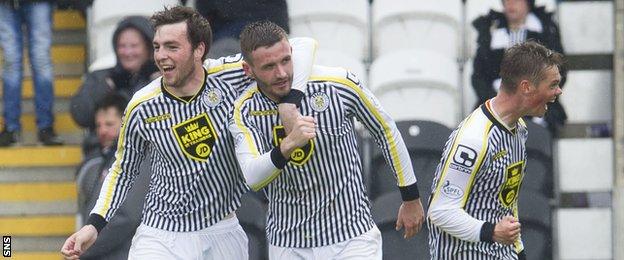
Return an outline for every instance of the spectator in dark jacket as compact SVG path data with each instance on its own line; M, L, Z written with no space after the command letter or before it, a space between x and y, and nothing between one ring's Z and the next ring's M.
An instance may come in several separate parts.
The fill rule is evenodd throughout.
M486 15L478 18L472 23L478 32L477 51L473 65L472 85L478 97L478 105L495 96L500 85L500 64L505 50L515 44L529 40L533 40L542 44L548 48L560 53L563 53L559 30L553 19L553 14L546 11L544 7L536 7L533 0L502 0L504 9L503 14L492 10ZM558 100L554 103L549 104L548 111L543 119L535 118L532 120L548 129L556 137L559 130L565 123L567 116L563 107ZM564 87L566 70L561 68L562 80L560 86Z
M117 59L116 65L112 68L95 71L87 74L82 86L76 95L72 97L70 112L77 124L89 130L83 146L87 157L97 148L94 131L95 125L94 121L95 105L106 95L113 92L117 93L129 100L133 94L158 76L158 70L153 60L153 54L152 41L154 33L153 27L147 18L138 16L131 16L121 21L113 35L113 45Z
M78 169L77 174L79 212L83 222L87 219L98 198L104 180L110 167L115 159L116 143L121 126L123 111L127 103L126 99L115 92L103 98L97 105L95 120L96 124L96 131L101 149L98 155L84 161ZM94 244L82 255L80 259L105 259L116 260L127 259L131 241L136 229L141 221L142 210L150 179L149 162L143 162L140 169L140 173L126 199L111 222L102 230Z

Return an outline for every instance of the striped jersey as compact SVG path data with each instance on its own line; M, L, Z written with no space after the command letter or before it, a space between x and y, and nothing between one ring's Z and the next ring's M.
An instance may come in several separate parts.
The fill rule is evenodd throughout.
M260 92L257 86L250 87L236 102L234 114L230 129L235 139L238 159L248 184L257 190L263 187L269 201L266 230L269 242L274 246L304 248L326 246L353 238L371 229L374 225L362 177L362 168L353 127L354 119L359 120L370 131L395 173L400 187L414 184L416 180L406 147L395 124L379 105L375 97L366 89L361 86L359 80L351 73L344 69L315 66L311 77L305 89L300 109L301 114L314 117L317 123L317 136L306 145L294 151L287 165L280 171L270 159L271 150L278 148L286 134L276 112L277 104ZM266 179L249 182L264 171L269 171Z
M494 242L485 242L481 236L485 221L494 225L507 215L518 217L517 201L526 165L526 153L525 144L528 136L527 127L521 118L514 128L507 127L492 109L490 99L468 116L451 135L446 145L433 182L427 221L429 229L429 242L432 259L517 259L517 254L524 249L520 237L512 247Z
M92 212L101 216L108 222L122 203L138 173L138 167L147 155L152 159L152 177L143 212L143 223L148 226L169 231L182 232L201 230L218 222L240 206L240 197L248 190L235 157L234 142L227 129L228 122L237 94L232 87L220 79L206 76L201 88L196 95L187 100L176 97L165 90L160 77L149 84L135 94L126 109L118 143L115 162L105 180L99 198Z

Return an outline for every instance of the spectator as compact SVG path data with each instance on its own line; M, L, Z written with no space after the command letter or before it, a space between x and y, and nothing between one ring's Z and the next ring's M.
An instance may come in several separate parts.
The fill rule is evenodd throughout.
M77 180L79 187L79 210L81 218L85 221L96 202L104 179L108 173L108 169L114 161L114 154L116 150L116 143L121 126L123 112L127 103L124 97L116 93L111 93L103 98L97 106L95 114L96 130L101 149L99 155L86 160L78 169ZM95 243L82 255L80 259L127 259L132 237L141 220L141 213L149 181L149 163L143 163L140 174L128 197L117 213L116 217L103 229Z
M287 5L285 0L253 0L231 1L203 0L197 0L196 5L196 9L205 17L209 20L213 30L213 43L208 55L210 58L214 58L231 55L240 52L239 36L244 26L251 22L263 20L268 20L275 23L289 32Z
M95 124L94 120L95 106L101 99L109 93L115 92L129 100L133 94L158 76L158 68L154 65L153 56L152 41L154 33L153 27L147 18L138 16L131 16L121 21L113 35L113 45L117 59L117 64L112 68L95 71L87 74L83 84L77 94L72 98L70 111L73 118L80 126L87 128L89 132L84 143L84 151L88 158L93 151L97 151L97 143L94 132Z
M533 0L503 0L504 13L493 11L474 20L473 25L478 33L478 47L474 62L474 72L472 76L472 85L478 97L478 105L495 96L499 89L501 80L499 74L501 61L505 50L515 44L532 39L555 51L563 54L563 50L558 27L553 18L553 14L546 11L544 7L536 7ZM535 122L547 128L555 137L565 122L567 118L565 111L558 99L553 103L548 105L548 111L543 119L533 118ZM561 68L562 80L560 87L564 85L566 72Z
M62 141L55 133L53 129L54 118L53 113L53 69L50 54L50 50L52 39L52 18L53 0L0 0L0 45L4 51L4 67L2 75L3 84L4 124L4 129L0 134L0 147L5 147L15 143L20 139L21 126L20 122L23 72L23 45L22 24L26 25L28 36L28 49L34 83L36 122L38 130L38 140L45 145L62 145Z

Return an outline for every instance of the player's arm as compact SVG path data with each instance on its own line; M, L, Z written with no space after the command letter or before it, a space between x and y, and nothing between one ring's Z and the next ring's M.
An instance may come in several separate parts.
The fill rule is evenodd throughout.
M312 70L315 58L317 43L315 39L304 37L294 38L289 40L292 48L293 76L292 88L288 95L282 98L278 107L279 116L287 134L290 132L296 119L300 116L300 112L297 109L304 95L304 91Z
M395 123L380 105L378 101L370 91L362 86L356 76L349 72L345 81L347 88L341 88L343 98L343 102L347 108L347 114L353 114L358 118L372 135L377 145L381 148L386 161L393 171L403 202L399 211L396 230L406 227L404 238L410 238L419 231L424 220L424 212L417 185L417 181L407 149L399 131Z
M237 158L247 184L255 191L262 189L277 177L288 162L291 154L296 148L303 146L315 135L314 119L310 117L299 117L296 121L294 130L285 138L281 141L280 146L271 146L266 139L257 128L249 119L248 109L244 105L244 101L247 97L244 96L236 102L232 118L230 122L229 129L235 141L236 153ZM245 93L250 95L252 90Z
M453 141L452 146L445 151L447 159L441 163L440 176L433 193L428 212L428 217L432 223L451 235L463 240L473 242L491 242L495 241L507 244L513 241L516 230L519 234L519 224L515 218L508 216L498 223L492 223L473 217L463 209L470 194L471 188L476 175L483 169L487 169L487 165L483 165L487 154L487 127L477 131L468 127L471 123L469 118L462 128L452 137Z
M109 172L104 181L97 201L95 206L92 210L85 226L67 239L60 252L68 259L76 259L94 243L98 234L106 225L114 215L116 211L123 202L135 179L138 174L138 169L140 164L144 158L144 152L147 145L140 135L137 130L139 121L137 112L131 104L128 108L124 117L124 122L120 131L115 157L115 161L109 170Z

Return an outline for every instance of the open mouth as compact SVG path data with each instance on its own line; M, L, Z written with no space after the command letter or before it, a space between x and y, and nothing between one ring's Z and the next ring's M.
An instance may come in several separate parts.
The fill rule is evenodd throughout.
M169 72L173 71L174 67L175 68L174 66L166 65L161 65L162 70L165 72Z

